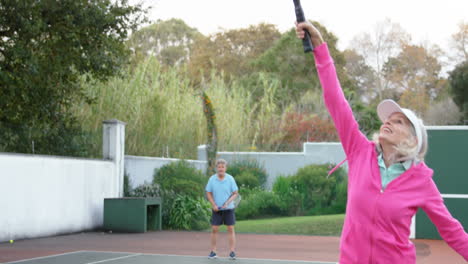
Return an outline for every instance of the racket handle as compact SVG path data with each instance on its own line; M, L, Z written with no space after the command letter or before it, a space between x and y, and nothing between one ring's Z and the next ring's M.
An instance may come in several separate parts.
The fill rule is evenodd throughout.
M307 30L304 30L305 34L303 40L302 38L304 51L305 53L312 52L314 48L311 41L310 34Z
M305 16L302 7L300 3L300 0L293 0L295 7L296 20L298 23L305 22ZM304 30L304 37L302 41L303 41L303 45L304 51L305 53L313 51L314 48L312 43L311 40L310 33L306 30Z

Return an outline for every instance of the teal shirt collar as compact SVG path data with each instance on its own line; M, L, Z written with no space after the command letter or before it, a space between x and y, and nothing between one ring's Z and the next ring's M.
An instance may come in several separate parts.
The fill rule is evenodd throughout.
M395 167L399 168L403 167L404 171L408 170L411 166L413 162L412 160L407 160L403 162L400 162L392 164L389 168L386 168L386 166L383 158L383 154L381 152L378 157L378 161L379 167L387 169L392 169L390 168Z
M378 157L378 163L381 175L382 189L385 189L390 182L395 179L402 174L412 166L413 161L411 160L407 160L403 162L398 162L391 165L387 168L384 161L382 152Z

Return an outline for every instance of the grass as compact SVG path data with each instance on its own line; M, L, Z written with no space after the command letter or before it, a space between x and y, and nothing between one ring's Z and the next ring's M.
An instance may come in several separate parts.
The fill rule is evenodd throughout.
M338 215L305 216L291 217L286 217L265 219L237 221L235 228L237 233L277 234L309 235L339 236L341 233L342 227L344 220L344 214L340 214ZM225 232L227 227L221 226L219 231Z

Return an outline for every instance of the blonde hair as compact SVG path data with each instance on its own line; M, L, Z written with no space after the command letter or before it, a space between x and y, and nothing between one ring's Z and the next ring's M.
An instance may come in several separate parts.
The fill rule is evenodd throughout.
M410 129L411 137L405 140L404 140L394 147L396 151L391 157L385 157L393 161L391 162L396 162L410 160L417 161L415 162L423 161L428 149L428 145L427 132L422 120L418 118L419 126L421 130L422 140L421 148L418 153L418 149L417 138L415 128L413 124L411 124ZM377 151L379 154L383 152L379 140L379 133L374 133L371 140L375 143Z

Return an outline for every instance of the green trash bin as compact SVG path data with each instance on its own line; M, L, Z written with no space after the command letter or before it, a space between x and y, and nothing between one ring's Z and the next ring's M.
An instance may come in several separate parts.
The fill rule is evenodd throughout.
M137 233L145 232L149 230L162 230L162 200L158 197L144 198L146 197L128 197L124 198L104 198L104 228L106 231L119 232L139 232Z

